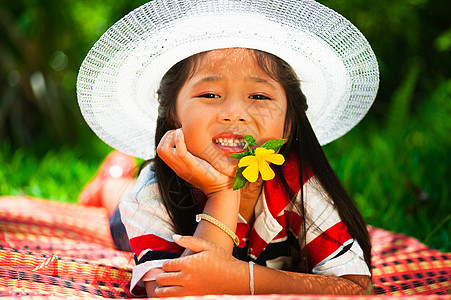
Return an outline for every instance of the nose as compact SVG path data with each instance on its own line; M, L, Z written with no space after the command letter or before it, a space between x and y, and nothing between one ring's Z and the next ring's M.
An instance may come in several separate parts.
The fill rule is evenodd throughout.
M236 123L234 122L243 123L247 123L249 120L249 116L246 112L246 107L244 101L241 101L235 98L236 99L224 99L220 108L220 111L218 115L218 121L225 123Z

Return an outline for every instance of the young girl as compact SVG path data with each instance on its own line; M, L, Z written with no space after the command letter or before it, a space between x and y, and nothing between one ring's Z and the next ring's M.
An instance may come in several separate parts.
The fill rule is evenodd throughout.
M137 9L115 24L95 45L83 63L78 80L79 103L86 120L98 135L117 149L144 158L154 157L141 173L131 193L121 201L120 210L137 263L133 271L131 290L137 295L144 286L147 295L161 297L206 294L267 294L271 293L360 294L371 292L371 246L364 222L327 161L320 145L331 141L351 129L365 114L375 97L378 83L377 63L364 37L343 17L313 1L162 1L154 0ZM285 164L271 166L275 173L274 179L264 181L261 177L237 190L232 189L238 161L229 154L243 151L244 135L252 135L259 147L270 139L285 138L287 142L279 151L285 158ZM263 169L265 164L251 167Z

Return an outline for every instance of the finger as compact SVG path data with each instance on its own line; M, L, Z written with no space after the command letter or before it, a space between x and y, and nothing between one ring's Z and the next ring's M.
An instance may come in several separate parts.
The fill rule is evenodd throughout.
M186 257L179 257L181 258L171 259L170 259L163 263L162 267L163 271L168 272L177 272L181 271Z
M199 158L197 158L193 155L187 150L183 132L181 128L180 128L176 130L175 137L176 153L178 157L188 168L188 170L192 171L195 167L199 166Z
M181 128L178 128L175 133L175 138L176 154L181 163L183 163L185 168L184 173L192 175L192 171L197 167L199 166L199 158L197 158L188 151L186 145L183 132Z
M171 139L172 133L172 131L170 130L165 133L159 142L159 143L156 150L157 150L158 155L163 159L164 157L168 155L168 151L170 150L169 143Z
M191 181L191 177L201 176L206 176L207 179L218 171L210 163L203 159L195 156L188 151L184 142L183 137L178 137L176 145L177 145L176 152L177 157L184 166L184 169L181 168L179 173L177 173L180 177L194 185L202 190L203 185L198 185L200 180Z
M176 153L175 134L175 130L171 130L167 132L162 138L157 148L157 152L160 158L170 167L177 173L179 170L183 170L185 168L185 164L179 159Z
M159 274L155 277L156 282L161 286L173 286L180 285L181 281L181 273L179 272L168 272L165 270L166 271Z
M186 144L185 143L184 134L181 128L178 128L175 132L175 143L177 151L178 152L183 153L187 152Z
M189 249L195 252L200 252L213 249L215 246L215 244L206 240L196 237L191 236L187 236L173 235L172 237L175 243L176 243L182 247Z
M176 130L172 130L166 135L165 133L165 138L161 145L160 151L161 153L160 157L165 161L167 165L171 167L179 176L187 180L186 173L192 175L192 171L196 160L192 154L187 151L186 145L184 140L184 136L181 127Z
M156 297L162 298L163 297L168 297L183 296L187 295L187 292L184 287L180 286L169 286L167 287L160 287L156 288L154 292Z
M181 128L178 128L175 133L175 137L176 153L180 161L184 163L189 171L189 175L194 170L199 168L199 165L205 169L205 174L210 174L214 171L217 171L229 177L235 177L236 166L229 166L229 163L222 161L221 165L222 168L217 168L214 162L210 163L200 158L194 156L187 150L183 132Z
M166 132L161 139L157 148L157 152L159 150L174 150L175 153L175 142L174 138L175 130L170 130Z

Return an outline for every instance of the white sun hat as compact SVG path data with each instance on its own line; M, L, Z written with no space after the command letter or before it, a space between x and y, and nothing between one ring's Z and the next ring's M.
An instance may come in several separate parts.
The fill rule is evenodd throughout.
M176 63L194 54L208 50L238 47L256 49L271 53L285 60L295 71L301 81L301 88L307 98L307 115L319 142L323 145L332 141L343 135L356 125L365 115L374 101L379 83L379 72L376 58L367 40L355 26L338 13L312 0L153 0L132 11L107 30L90 50L80 68L77 83L77 92L80 109L86 121L95 133L109 145L125 153L144 159L152 158L155 154L154 140L158 108L157 90L162 76Z

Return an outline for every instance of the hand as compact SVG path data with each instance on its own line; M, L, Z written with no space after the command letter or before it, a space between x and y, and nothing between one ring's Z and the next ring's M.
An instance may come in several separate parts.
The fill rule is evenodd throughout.
M221 294L244 294L249 293L248 280L248 266L246 262L239 261L229 254L216 244L199 238L188 236L180 236L174 235L173 238L176 243L195 252L194 254L165 262L163 266L164 273L157 275L156 282L160 285L155 290L155 296L160 297L174 297L192 295Z
M180 129L167 131L162 138L157 148L157 152L160 158L180 177L202 191L206 195L208 196L213 193L226 189L231 189L236 166L234 166L233 170L226 170L222 171L215 168L208 162L200 158L193 155L187 150L182 130Z

